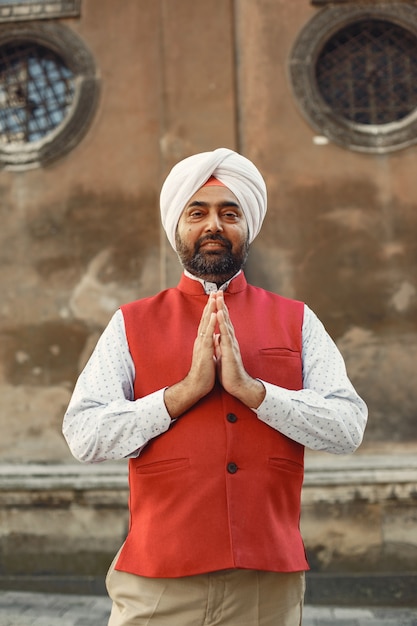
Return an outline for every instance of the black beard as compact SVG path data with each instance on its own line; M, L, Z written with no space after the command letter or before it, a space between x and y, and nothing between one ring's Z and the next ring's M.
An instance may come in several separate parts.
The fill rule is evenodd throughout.
M233 254L231 242L218 234L208 235L199 239L196 243L193 250L187 247L181 240L177 232L176 235L176 247L177 253L184 268L196 277L215 283L219 286L234 276L244 265L248 255L249 243L247 239L239 249ZM207 241L221 241L225 248L217 250L201 249L201 245Z

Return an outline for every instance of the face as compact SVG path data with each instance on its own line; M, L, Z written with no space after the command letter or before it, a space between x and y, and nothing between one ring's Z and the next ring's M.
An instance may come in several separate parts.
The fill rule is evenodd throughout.
M248 229L246 220L236 197L228 188L221 186L209 186L202 188L195 193L187 204L179 220L176 235L176 248L183 267L196 276L203 279L220 285L227 281L242 268L246 260L248 252Z

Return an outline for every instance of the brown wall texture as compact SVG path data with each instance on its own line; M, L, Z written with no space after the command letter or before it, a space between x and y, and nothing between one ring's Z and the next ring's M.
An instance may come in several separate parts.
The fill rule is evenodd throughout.
M151 2L144 0L82 0L80 17L59 20L82 39L95 60L100 88L99 106L87 134L71 152L44 167L1 173L0 300L0 462L72 462L61 432L62 418L76 377L112 312L122 303L157 291L176 282L180 270L159 225L158 193L165 174L176 161L196 152L227 146L251 157L263 173L269 189L269 209L263 231L252 247L247 269L249 279L259 285L305 301L319 315L344 354L352 381L369 404L370 418L363 450L370 452L414 451L417 447L415 366L417 355L417 293L416 274L417 240L416 181L417 147L385 155L362 154L332 144L318 145L313 140L316 134L298 110L290 84L288 66L292 48L301 29L319 11L306 0L213 0L209 3L186 0Z

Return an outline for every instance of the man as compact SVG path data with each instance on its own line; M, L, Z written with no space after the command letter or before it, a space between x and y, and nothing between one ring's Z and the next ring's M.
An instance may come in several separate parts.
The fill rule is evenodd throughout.
M249 245L260 230L266 211L266 187L260 172L248 159L226 148L187 157L172 169L161 191L161 217L168 239L176 251L185 270L177 287L121 307L109 324L78 381L64 420L64 434L73 453L80 461L93 462L129 457L130 499L130 530L109 571L106 584L113 603L110 626L156 625L297 626L301 624L305 572L308 568L299 528L304 446L336 453L352 453L361 443L368 411L348 380L342 357L317 318L307 306L247 284L243 271Z

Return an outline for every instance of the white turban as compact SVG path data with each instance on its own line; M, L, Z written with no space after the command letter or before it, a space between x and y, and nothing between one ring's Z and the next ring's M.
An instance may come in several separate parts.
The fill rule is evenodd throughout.
M219 148L211 152L200 153L186 158L175 165L167 177L162 187L160 199L161 220L171 246L175 249L175 234L179 219L186 205L192 196L213 176L226 186L236 197L241 207L247 222L250 242L256 237L260 230L267 209L267 195L265 182L261 174L251 161L230 149L224 148Z

